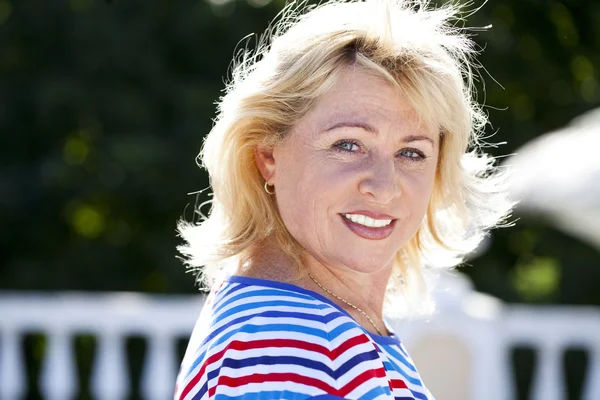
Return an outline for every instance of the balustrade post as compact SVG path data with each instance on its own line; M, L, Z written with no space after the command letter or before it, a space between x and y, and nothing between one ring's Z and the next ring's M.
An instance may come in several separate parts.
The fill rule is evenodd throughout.
M0 399L7 400L19 399L24 397L25 385L25 369L24 369L18 332L8 328L1 330L0 339Z
M143 372L142 383L142 393L145 400L162 400L172 398L174 394L174 387L177 371L175 357L175 348L173 338L161 333L150 336L149 345L149 349Z
M546 341L537 349L539 350L534 374L533 387L533 393L532 398L536 400L563 400L567 398L562 365L562 346L558 343Z
M589 348L589 357L588 368L584 385L582 400L593 400L600 399L600 342L596 342L593 346Z
M47 336L47 346L45 354L39 383L44 399L51 400L67 400L73 398L78 389L78 383L77 375L75 370L70 335L61 330L51 330Z
M129 394L130 390L129 380L126 368L127 362L124 352L123 340L116 332L100 332L98 337L99 345L96 354L96 361L93 369L91 387L94 397L99 400L120 400L124 398Z

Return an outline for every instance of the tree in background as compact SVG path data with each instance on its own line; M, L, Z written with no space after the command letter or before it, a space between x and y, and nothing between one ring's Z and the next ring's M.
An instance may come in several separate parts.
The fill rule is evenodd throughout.
M0 180L0 233L1 287L7 289L50 290L134 290L150 292L193 292L195 287L176 256L175 224L180 215L192 220L196 197L186 195L208 186L206 175L193 162L214 116L214 101L220 95L231 58L242 45L238 40L254 32L262 32L282 6L281 2L220 0L141 1L137 0L106 2L87 0L20 2L1 1L0 6L0 151L3 159ZM509 153L535 136L566 124L570 119L600 103L600 88L596 66L600 65L600 4L590 1L513 1L487 3L469 19L470 26L494 26L475 37L483 52L479 98L487 104L493 126L488 128L494 142L505 141L509 144L490 151L499 155ZM600 294L593 286L600 276L597 252L536 220L522 219L512 228L494 232L489 250L461 270L470 275L478 288L509 301L600 304ZM565 156L557 163L577 163L577 149L565 149ZM206 192L197 199L208 199Z

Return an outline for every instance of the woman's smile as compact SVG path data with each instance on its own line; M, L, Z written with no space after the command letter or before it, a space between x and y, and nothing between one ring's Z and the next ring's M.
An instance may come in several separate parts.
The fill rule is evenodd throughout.
M393 232L397 219L374 219L364 215L365 214L340 214L343 222L353 233L362 238L372 240L382 240L388 238Z

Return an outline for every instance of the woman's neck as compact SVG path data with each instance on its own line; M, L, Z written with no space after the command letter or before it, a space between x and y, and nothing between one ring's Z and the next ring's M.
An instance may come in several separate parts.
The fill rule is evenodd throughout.
M273 245L263 245L252 250L246 258L242 260L234 274L243 276L289 283L315 292L327 297L345 310L367 329L373 332L373 327L368 319L347 303L354 305L360 309L373 320L380 330L385 331L382 314L387 283L391 272L391 266L372 273L357 272L344 267L333 267L327 266L307 253L302 256L303 264L299 269L282 250ZM347 302L339 301L338 296ZM314 279L310 278L309 273Z
M327 266L307 254L305 261L309 271L317 282L332 293L361 309L372 318L382 320L382 314L386 291L387 283L389 279L391 271L391 267L382 269L378 271L367 273L352 270L344 266ZM317 286L317 291L324 291L321 287Z

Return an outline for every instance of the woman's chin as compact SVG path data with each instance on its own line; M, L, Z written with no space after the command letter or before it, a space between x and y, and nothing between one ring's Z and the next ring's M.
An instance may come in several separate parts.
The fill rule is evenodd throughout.
M365 257L357 256L353 258L350 258L346 256L339 264L343 265L343 268L352 271L365 274L375 273L384 271L392 267L393 263L393 257L383 258L379 259L371 257Z

